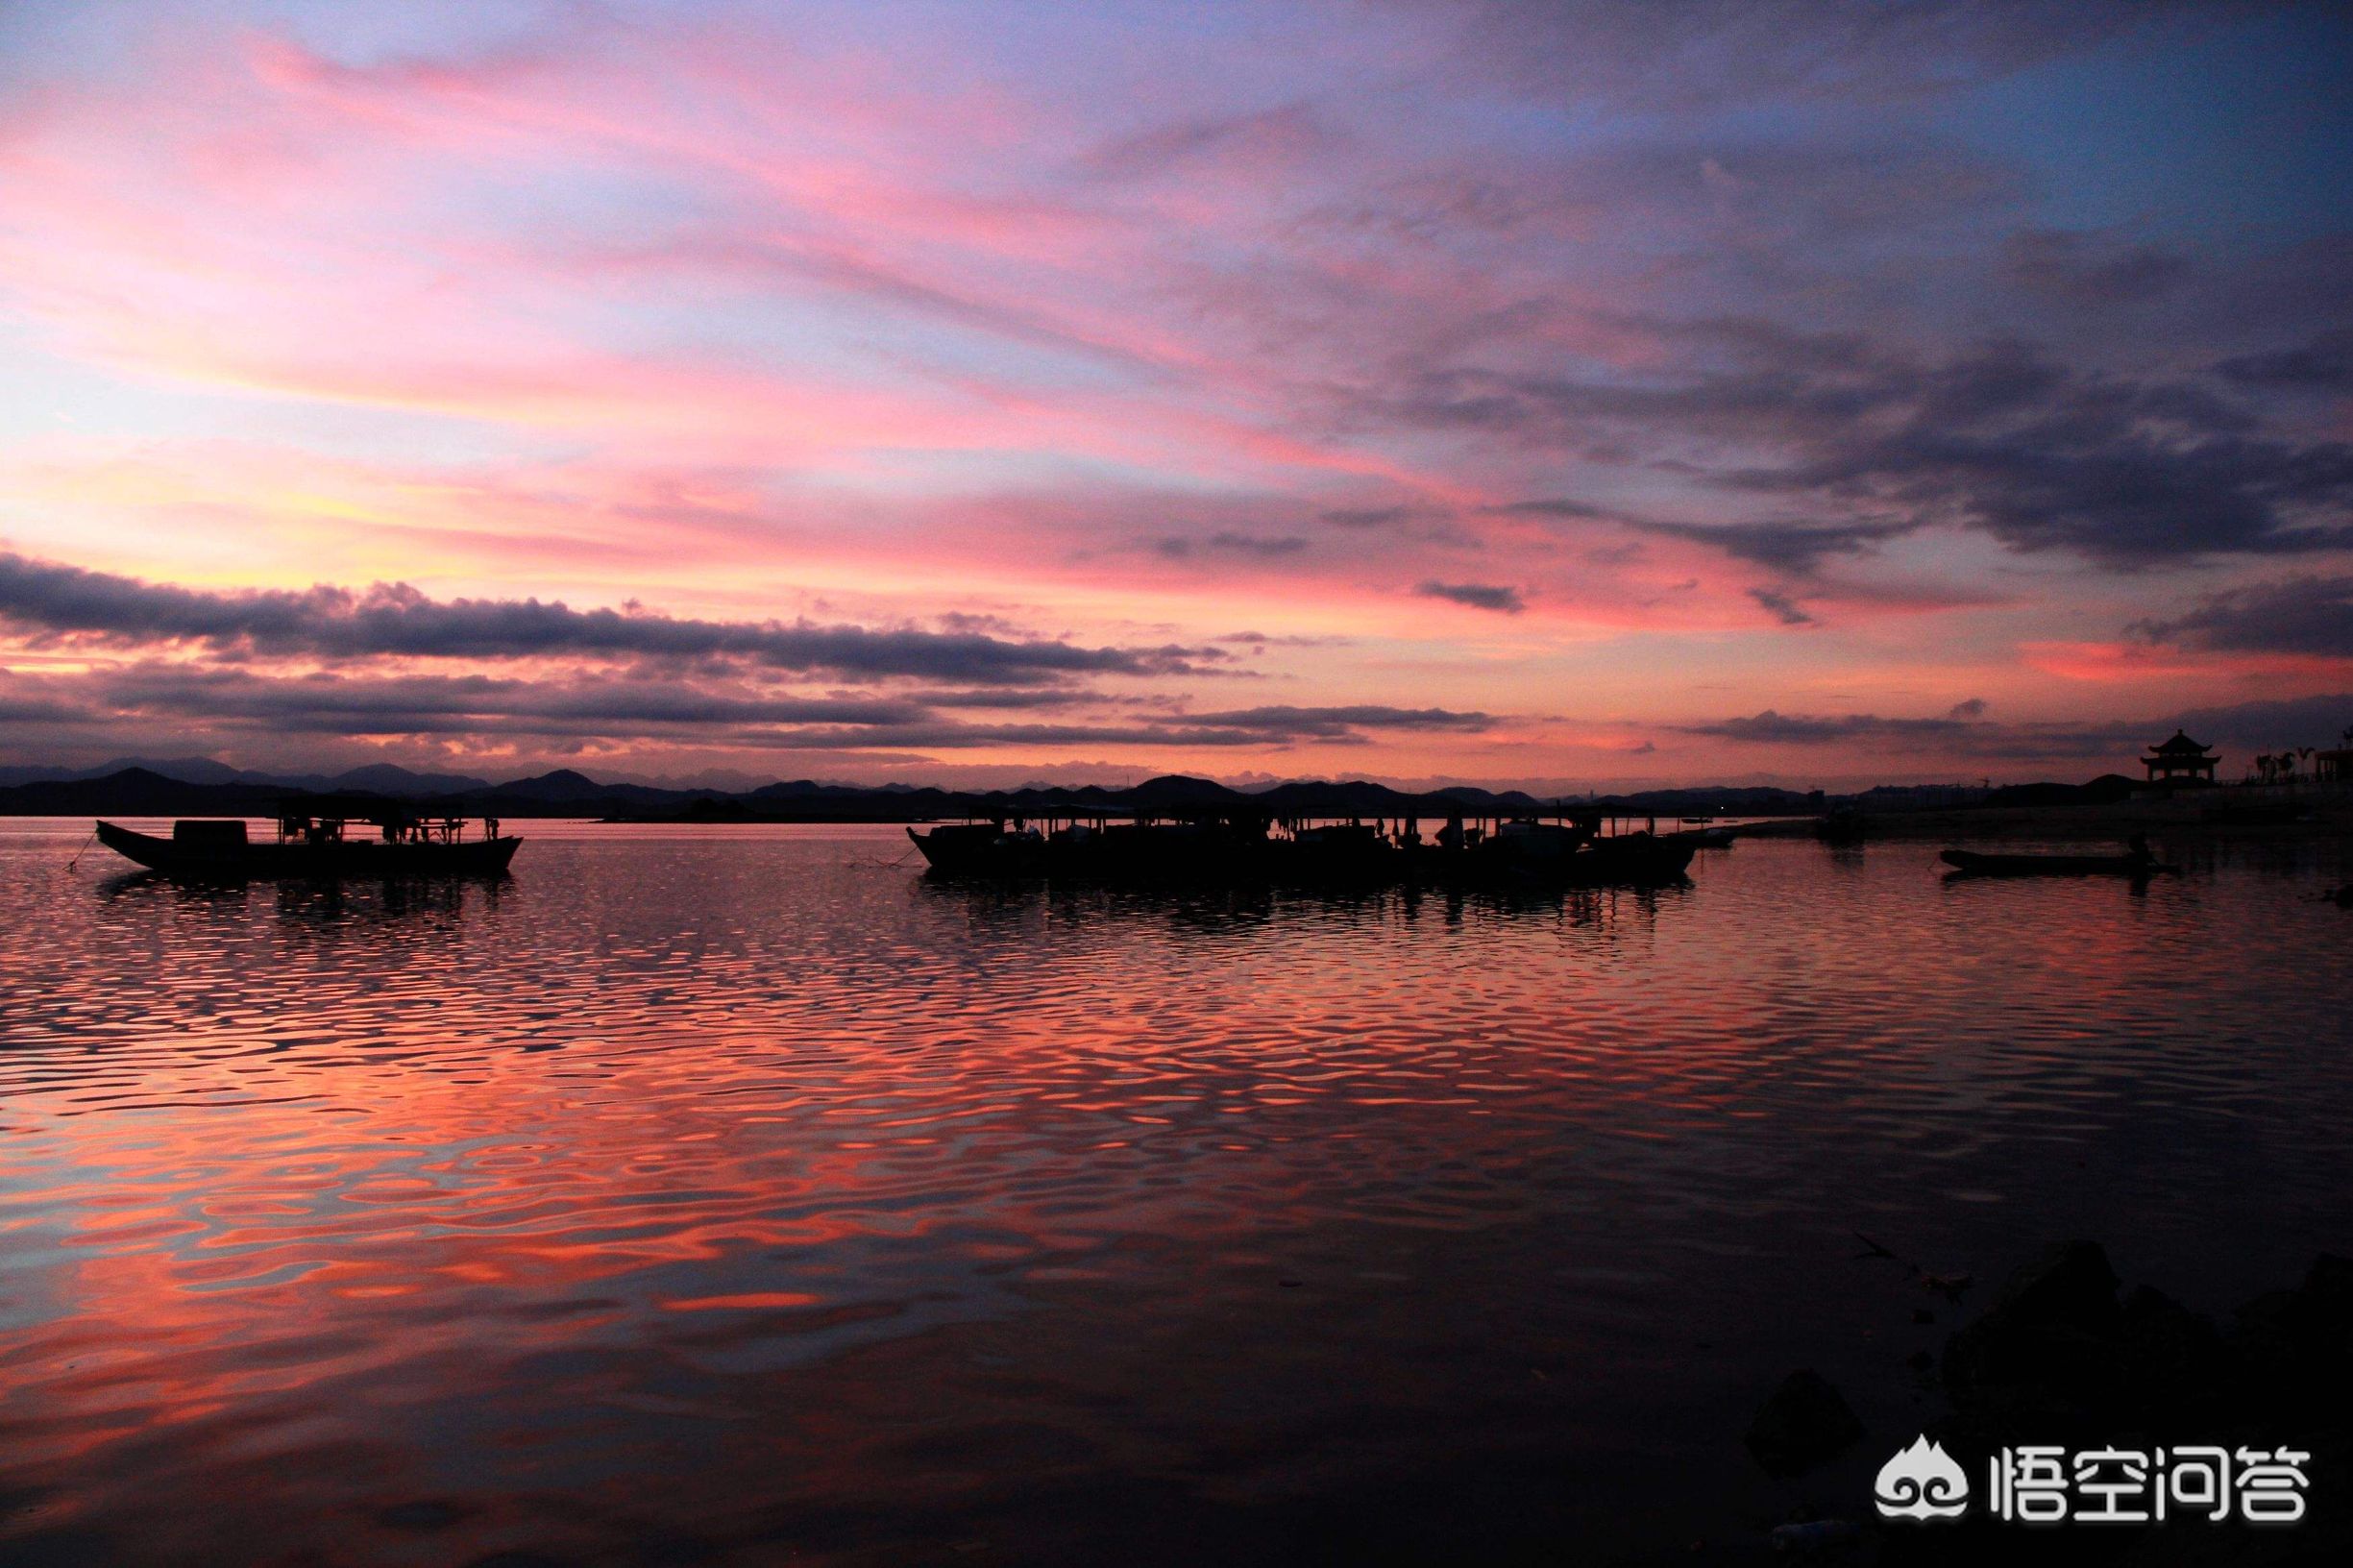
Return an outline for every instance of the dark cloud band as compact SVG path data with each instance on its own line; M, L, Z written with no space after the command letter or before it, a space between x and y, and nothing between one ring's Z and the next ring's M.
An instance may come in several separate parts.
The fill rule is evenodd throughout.
M2151 618L2132 623L2127 631L2154 643L2184 643L2210 649L2353 658L2353 576L2305 576L2275 582L2244 586L2216 594L2172 618Z
M339 587L235 592L197 590L0 553L0 620L38 633L89 637L128 646L199 642L212 649L336 659L385 656L488 659L541 657L730 658L779 670L1017 685L1088 675L1197 674L1229 655L1214 648L1089 648L1059 641L1010 639L983 634L770 622L721 622L605 609L579 610L539 599L434 600L407 585L378 585L359 592Z
M811 749L1119 744L1155 747L1279 747L1302 744L1360 746L1380 733L1481 734L1498 723L1487 713L1363 704L1324 707L1282 705L1194 713L1172 709L1148 710L1083 689L954 690L899 697L778 695L738 680L618 678L583 674L537 678L321 673L283 674L148 660L125 669L41 677L0 675L0 729L22 735L63 728L110 727L130 739L140 727L165 723L237 733L380 739L406 736L625 742L654 737L669 745ZM1050 723L1016 716L1042 707L1063 709L1072 717Z
M1381 402L1380 416L1409 427L1476 432L1536 452L1581 449L1607 430L1651 463L1715 490L1805 507L1805 519L1691 527L1609 516L1629 527L1701 540L1777 570L1796 571L1924 527L1978 528L2021 552L2062 549L2122 569L2216 555L2314 552L2353 548L2353 443L2295 434L2228 393L2225 381L2114 376L2068 368L2024 344L1996 343L1932 361L1853 336L1791 333L1759 321L1721 321L1664 328L1714 361L1708 368L1662 379L1617 380L1434 369ZM1574 518L1607 515L1575 502L1526 502L1511 510ZM2327 367L2300 359L2269 373L2316 378Z
M1473 608L1509 614L1520 614L1525 608L1525 600L1519 590L1510 586L1469 583L1451 583L1427 579L1416 586L1415 594L1444 600Z
M1993 764L2074 759L2122 772L2142 747L2178 727L2222 747L2240 763L2255 751L2281 746L2326 743L2353 722L2353 692L2194 709L2145 718L2087 723L2004 723L1984 719L1985 705L1977 698L1955 704L1946 717L1912 718L1859 714L1827 716L1786 714L1771 709L1752 715L1672 727L1679 733L1757 745L1808 748L1896 751L1916 749Z

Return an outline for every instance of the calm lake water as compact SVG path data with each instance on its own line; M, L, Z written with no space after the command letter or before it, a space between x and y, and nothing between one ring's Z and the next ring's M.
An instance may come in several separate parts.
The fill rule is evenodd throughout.
M1944 884L1929 846L1753 841L1699 857L1690 887L1501 903L1438 895L1184 897L942 888L918 877L896 828L655 829L531 822L512 878L491 886L195 889L122 877L81 822L0 821L0 1561L40 1564L869 1563L1597 1560L1752 1537L1799 1502L1854 1513L1846 1480L1770 1482L1739 1441L1759 1401L1797 1364L1831 1375L1873 1429L1871 1465L1915 1431L1924 1395L1904 1359L1943 1340L1901 1270L1854 1260L1856 1230L1935 1268L1995 1280L2046 1237L2096 1236L2124 1274L2217 1311L2353 1243L2353 918L2316 899L2353 874L2341 845L2194 850L2172 881Z

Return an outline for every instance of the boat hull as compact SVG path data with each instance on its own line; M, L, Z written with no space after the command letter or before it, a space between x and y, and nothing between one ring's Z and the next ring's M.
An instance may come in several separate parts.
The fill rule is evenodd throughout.
M212 881L292 878L337 879L493 875L505 870L522 840L513 835L452 844L380 844L364 840L322 845L303 843L251 843L233 846L197 847L103 821L96 823L96 836L107 847L150 870L176 877Z
M1696 840L1634 836L1587 842L1566 853L1522 853L1492 841L1470 849L1445 849L1424 844L1401 846L1375 836L1299 840L1175 828L1112 828L1081 839L1008 834L984 826L948 826L925 834L906 829L936 877L990 880L1053 879L1159 886L1248 885L1362 888L1397 884L1438 886L1590 886L1671 884L1683 878L1697 845Z
M1081 836L1004 832L987 824L943 826L926 833L906 829L936 877L1017 880L1042 878L1158 885L1246 884L1298 876L1336 877L1345 870L1376 870L1382 854L1394 857L1398 852L1384 844L1361 855L1342 855L1250 833L1178 825L1140 827L1124 824L1091 830Z
M1962 874L1977 876L2118 875L2139 877L2176 872L2178 869L2137 856L2045 855L2001 855L1949 849L1940 854L1944 863Z
M1494 840L1456 857L1440 852L1434 863L1434 880L1491 884L1502 882L1558 887L1657 886L1681 882L1701 843L1696 836L1637 834L1587 840L1571 853L1521 857Z

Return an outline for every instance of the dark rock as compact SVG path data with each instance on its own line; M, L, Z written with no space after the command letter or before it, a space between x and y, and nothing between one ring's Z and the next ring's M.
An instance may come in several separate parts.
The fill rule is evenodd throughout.
M2230 1401L2238 1382L2236 1361L2210 1319L2192 1312L2159 1291L2145 1286L2129 1292L2119 1316L2118 1349L2125 1391L2136 1415L2169 1430L2182 1430L2215 1418Z
M2236 1309L2229 1345L2239 1365L2249 1400L2259 1409L2269 1409L2294 1401L2302 1357L2293 1328L2295 1292L2278 1289L2254 1298Z
M1942 1377L1955 1409L1973 1414L1996 1432L2046 1430L2055 1437L2096 1424L2098 1412L2116 1409L2129 1384L2120 1337L2122 1318L2115 1297L2118 1280L2101 1247L2087 1240L2055 1244L2013 1273L1984 1315L1949 1337L1942 1360Z
M2021 1324L2068 1326L2097 1334L2113 1327L2118 1311L2116 1294L2120 1282L2100 1245L2088 1239L2055 1243L2012 1273L1989 1310L1989 1315L2004 1315Z
M1836 1387L1809 1367L1792 1373L1763 1406L1746 1434L1747 1447L1768 1472L1778 1477L1797 1476L1838 1455L1863 1435L1863 1427Z
M2249 1395L2257 1410L2272 1415L2339 1413L2353 1402L2353 1262L2332 1255L2320 1256L2295 1289L2269 1292L2239 1307L2231 1341Z
M1949 1304L1956 1306L1974 1284L1973 1276L1967 1274L1944 1274L1922 1271L1918 1277L1923 1287L1944 1296Z
M2307 1329L2318 1338L2341 1338L2353 1333L2353 1260L2324 1253L2314 1262L2297 1294L2299 1312L2307 1319Z
M1949 1341L1940 1367L1946 1390L1956 1409L1982 1416L1996 1432L2024 1434L2043 1430L2055 1438L2081 1436L2098 1425L2100 1413L2117 1408L2127 1386L2118 1345L2112 1339L2062 1327L1990 1328L1981 1322L1960 1332Z
M2237 1316L2243 1329L2267 1336L2275 1336L2295 1356L2304 1358L2340 1356L2353 1351L2353 1262L2324 1254L2315 1262L2301 1285L2292 1290L2273 1291L2258 1297L2239 1309Z

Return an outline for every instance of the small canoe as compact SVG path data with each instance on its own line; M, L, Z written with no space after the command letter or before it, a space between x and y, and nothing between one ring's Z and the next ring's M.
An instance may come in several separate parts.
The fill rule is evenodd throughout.
M1961 874L1983 876L2081 875L2120 875L2137 877L2177 873L2179 869L2141 855L1990 854L1947 848L1939 858Z

